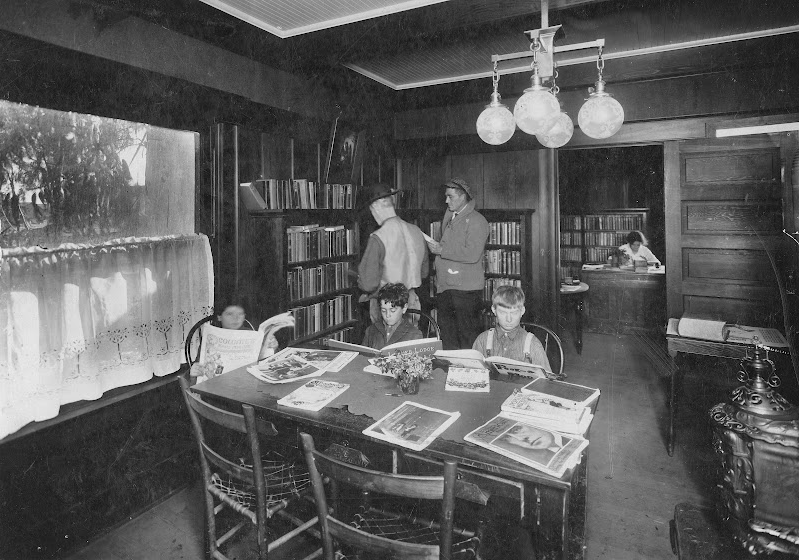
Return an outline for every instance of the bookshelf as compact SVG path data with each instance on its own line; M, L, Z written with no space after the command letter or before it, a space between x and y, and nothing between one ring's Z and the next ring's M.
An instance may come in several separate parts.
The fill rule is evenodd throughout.
M568 276L579 276L582 263L605 263L613 250L626 243L626 236L630 231L639 230L647 236L647 226L648 208L621 208L580 215L561 215L560 220L560 270L561 278Z
M351 342L360 342L361 331L358 319L357 288L353 285L350 274L356 272L359 256L359 216L356 210L294 210L277 211L263 210L249 213L243 227L243 237L247 254L245 276L251 279L246 284L250 301L257 303L259 316L266 317L287 310L294 315L296 323L292 345L324 337Z
M489 222L489 236L485 249L484 264L485 268L484 305L490 309L493 290L504 284L516 285L524 291L527 301L532 301L532 216L535 210L527 209L513 210L477 209ZM397 211L403 219L414 223L436 240L441 239L441 221L445 210L419 210L401 209ZM431 261L431 276L428 282L423 284L420 295L423 309L436 318L434 269Z

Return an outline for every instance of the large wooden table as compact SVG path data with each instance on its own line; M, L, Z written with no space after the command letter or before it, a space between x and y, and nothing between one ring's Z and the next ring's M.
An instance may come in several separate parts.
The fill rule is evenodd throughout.
M485 487L503 497L517 495L521 512L532 525L536 542L544 549L538 551L538 559L582 559L585 527L585 495L587 454L576 468L571 469L558 479L490 451L463 441L462 436L499 414L501 402L514 390L530 380L516 379L491 380L491 393L448 392L444 390L445 373L441 370L434 370L434 379L423 381L418 395L403 397L392 396L399 392L393 379L364 372L366 357L358 356L340 372L326 372L322 378L349 383L351 387L327 407L317 413L277 405L276 401L301 385L304 381L282 384L267 384L257 379L241 368L196 385L194 391L236 406L242 403L250 404L265 416L292 422L317 430L329 430L352 444L356 440L367 440L384 445L390 445L362 434L362 430L407 399L444 410L461 412L461 417L426 449L415 453L425 460L455 459L466 478L482 488L481 480L490 481Z
M581 280L589 285L591 296L585 301L586 328L588 331L612 334L626 334L656 330L662 327L666 319L666 298L665 273L636 272L631 269L606 267L599 270L581 270Z

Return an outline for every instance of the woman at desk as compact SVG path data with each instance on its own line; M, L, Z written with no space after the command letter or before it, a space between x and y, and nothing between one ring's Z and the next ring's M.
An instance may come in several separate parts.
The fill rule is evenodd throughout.
M619 247L619 250L623 252L629 257L631 262L638 260L646 260L648 264L652 264L661 265L660 261L647 247L647 240L641 231L632 231L626 237L627 243Z

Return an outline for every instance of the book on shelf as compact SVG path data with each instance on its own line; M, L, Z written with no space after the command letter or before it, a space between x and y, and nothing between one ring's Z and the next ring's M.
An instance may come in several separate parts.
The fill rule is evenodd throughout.
M312 379L303 385L277 401L277 404L305 410L315 411L319 411L330 403L349 388L349 384L332 381L317 379Z
M249 183L241 183L239 186L239 195L247 210L250 211L263 210L267 208L267 204L258 189L255 182Z
M475 392L490 392L490 387L489 370L482 368L449 367L445 384L445 390L450 391Z
M584 406L576 407L567 407L556 401L543 399L536 395L515 390L502 404L501 409L507 417L528 421L545 428L569 434L584 435L591 423L593 416L589 408Z
M685 314L679 320L670 318L667 329L667 334L710 341L750 345L759 344L771 347L782 348L787 348L788 344L783 334L778 329L734 324L706 316Z
M418 451L424 449L460 417L460 412L449 412L412 402L406 401L367 428L363 430L364 434L375 438Z
M535 425L534 423L513 418L501 413L464 437L465 441L470 442L558 478L562 477L566 471L579 463L583 451L588 445L588 440L576 435L570 435Z
M274 355L274 359L280 359L292 356L297 356L312 365L321 370L333 372L338 372L358 355L357 352L347 351L341 351L307 348L290 347L285 348Z
M317 367L298 356L289 356L284 358L279 358L273 357L251 366L247 368L248 372L255 377L268 383L275 384L287 383L320 376L325 372Z
M453 367L472 368L479 368L491 370L496 374L511 375L519 375L525 377L539 378L554 375L549 371L539 365L498 356L485 357L481 352L471 349L463 350L441 350L436 352L434 356L438 366L449 368Z
M353 351L367 355L374 356L386 356L396 353L415 353L424 356L432 356L443 347L440 339L434 338L424 338L407 341L403 341L386 345L380 350L367 346L334 340L328 340L326 345L330 348Z
M599 389L563 381L545 378L539 378L532 381L521 388L521 392L542 400L546 402L552 401L571 408L588 407L599 398L600 393Z

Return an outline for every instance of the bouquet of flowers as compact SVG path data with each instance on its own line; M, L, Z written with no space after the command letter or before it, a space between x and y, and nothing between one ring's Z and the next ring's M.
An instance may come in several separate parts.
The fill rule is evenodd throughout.
M425 356L415 352L407 352L405 353L397 352L386 356L380 356L375 359L375 365L381 369L384 373L392 375L403 392L409 394L417 394L420 380L427 379L432 377L432 361L430 356Z
M622 266L630 264L630 258L628 254L620 249L617 248L610 251L608 255L608 259L611 263L611 266Z

